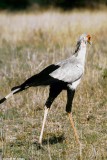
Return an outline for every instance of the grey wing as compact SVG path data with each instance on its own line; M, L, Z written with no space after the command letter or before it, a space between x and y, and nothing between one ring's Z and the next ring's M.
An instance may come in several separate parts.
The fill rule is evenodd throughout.
M81 77L83 74L84 70L82 65L75 62L72 62L72 63L69 61L64 63L59 64L60 66L60 67L51 73L49 75L54 78L68 83L72 83L76 81L81 78Z

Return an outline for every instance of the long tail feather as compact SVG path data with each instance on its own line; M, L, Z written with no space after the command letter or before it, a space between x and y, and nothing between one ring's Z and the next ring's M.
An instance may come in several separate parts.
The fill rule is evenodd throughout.
M7 100L7 99L20 90L22 88L18 88L13 90L12 90L8 95L0 100L0 104Z
M5 97L0 100L0 104L4 102L6 99Z
M21 89L21 86L16 86L12 88L11 91L15 91L17 88L18 90Z

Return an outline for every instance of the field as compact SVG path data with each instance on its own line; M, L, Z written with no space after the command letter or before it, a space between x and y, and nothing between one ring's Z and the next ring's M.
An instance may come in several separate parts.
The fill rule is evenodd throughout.
M15 13L1 12L0 15L0 98L8 94L13 86L21 84L25 80L32 75L36 74L48 65L69 57L75 49L76 42L79 36L83 33L89 33L92 37L93 45L88 45L87 52L87 59L84 76L81 83L77 89L73 105L73 116L76 128L77 128L82 146L82 154L80 158L80 155L79 147L76 143L69 119L65 111L66 99L66 93L64 90L53 104L49 113L43 137L43 148L39 148L36 142L39 138L44 112L44 104L48 95L48 88L31 88L14 96L0 106L0 154L2 158L14 158L18 160L18 158L23 158L23 160L81 160L79 159L86 160L107 160L107 84L107 11L79 11L75 10L71 12L51 11L45 11L41 13Z

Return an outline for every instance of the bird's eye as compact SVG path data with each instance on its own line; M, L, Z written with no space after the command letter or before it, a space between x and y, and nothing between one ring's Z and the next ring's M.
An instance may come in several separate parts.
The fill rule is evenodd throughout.
M87 37L90 42L91 37L89 34Z

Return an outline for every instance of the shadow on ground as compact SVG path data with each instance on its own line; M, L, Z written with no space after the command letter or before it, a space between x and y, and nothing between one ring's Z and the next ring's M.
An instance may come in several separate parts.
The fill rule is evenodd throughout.
M37 149L43 149L43 146L49 144L53 145L58 143L62 143L65 139L64 135L63 134L59 136L55 136L55 135L49 138L50 139L45 139L42 141L42 145L41 145L37 142L32 143L35 144L37 147Z
M55 135L51 137L48 139L44 139L42 143L43 145L52 144L62 143L65 139L64 135L63 134L59 136L55 136Z

